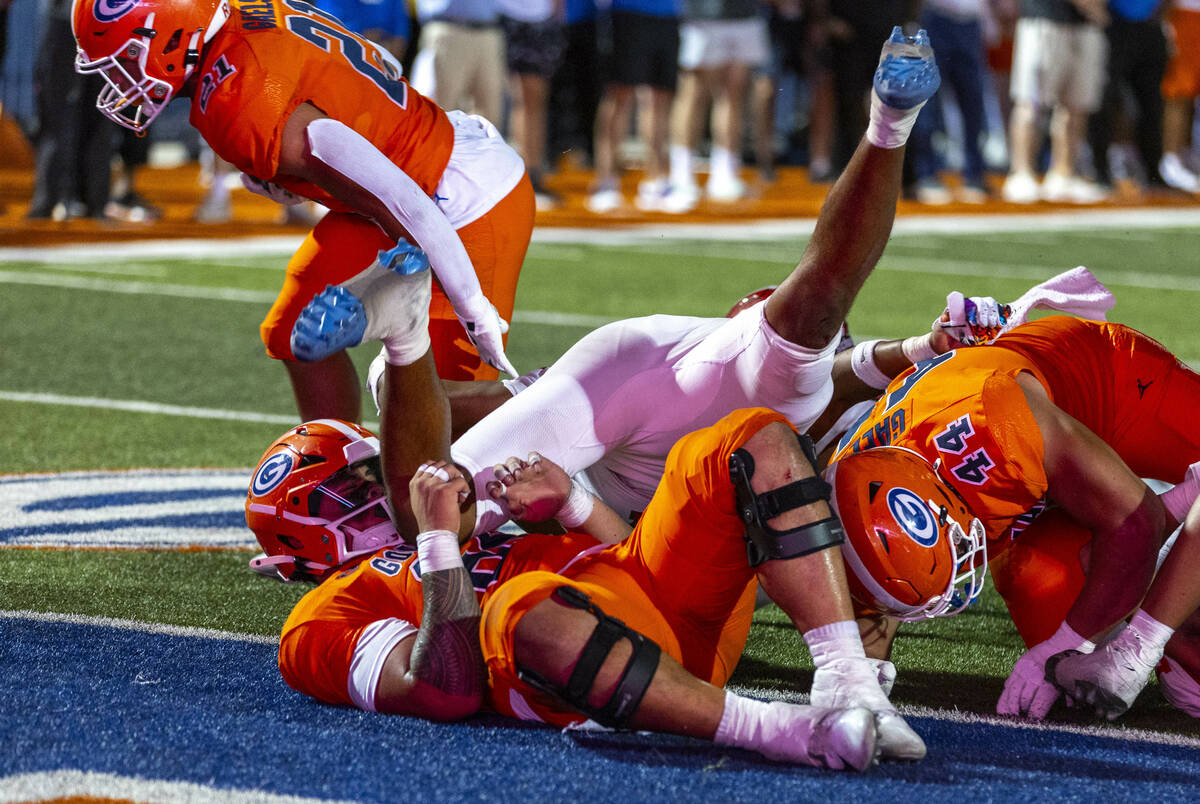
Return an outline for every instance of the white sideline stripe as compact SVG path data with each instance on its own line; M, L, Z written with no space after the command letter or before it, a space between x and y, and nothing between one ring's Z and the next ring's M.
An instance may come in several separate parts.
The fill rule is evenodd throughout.
M279 637L226 631L197 627L179 626L126 619L25 610L0 610L0 619L7 619L94 626L136 631L163 635L227 640L270 645L279 645Z
M197 418L267 423L288 425L300 423L296 415L283 415L171 405L132 400L117 400L89 397L77 397L52 394L0 391L0 400L7 401L109 409L131 412L190 417Z
M132 295L151 295L268 304L276 300L277 294L272 292L230 288L183 285L170 283L116 281L66 275L48 275L29 272L0 271L0 284L15 284L65 288ZM618 319L612 317L537 311L516 311L514 321L555 326L588 327L594 328Z
M45 772L18 774L0 778L0 802L46 801L55 799L77 797L93 797L140 802L179 802L183 804L198 804L212 802L227 802L237 804L342 804L333 800L274 794L256 790L220 788L187 782L140 778L107 773L73 770L59 770Z
M904 215L895 219L893 234L991 234L1022 231L1074 231L1092 229L1140 230L1200 226L1200 207L1175 208L1075 210L1035 213L968 215ZM302 236L210 239L177 239L0 248L0 262L67 262L92 263L102 260L167 257L184 259L283 255L291 254L303 240ZM812 235L816 218L799 218L719 223L659 224L618 227L556 228L534 228L532 243L543 244L615 245L658 242L665 238L708 240L740 240Z
M272 414L172 405L133 400L115 400L102 398L65 396L53 394L6 391L0 390L0 401L6 401L118 410L129 412L199 418L209 420L221 420L266 423L288 425L297 425L301 423L296 415ZM373 431L378 429L378 421L364 421L363 426Z
M273 292L231 288L184 285L171 283L114 281L64 275L46 275L30 272L0 271L0 283L30 285L118 293L132 295L153 295L225 301L250 302L261 304L271 304L279 294Z

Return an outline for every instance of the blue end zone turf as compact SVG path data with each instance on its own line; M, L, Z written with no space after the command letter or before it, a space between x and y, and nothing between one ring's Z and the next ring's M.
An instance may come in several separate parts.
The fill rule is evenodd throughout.
M71 769L196 783L220 789L255 789L278 794L388 802L404 800L572 800L580 802L707 801L883 800L890 803L974 799L996 801L1196 801L1200 754L1193 748L984 724L964 724L928 718L909 718L928 743L930 757L916 764L884 764L863 775L784 766L694 740L629 734L571 734L487 716L451 726L319 705L285 687L277 671L275 647L262 643L164 635L96 626L0 619L0 694L7 703L0 719L0 775Z

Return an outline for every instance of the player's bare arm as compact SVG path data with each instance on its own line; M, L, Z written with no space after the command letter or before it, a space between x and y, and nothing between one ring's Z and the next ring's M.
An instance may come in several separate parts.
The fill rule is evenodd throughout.
M1129 615L1143 596L1153 575L1156 555L1164 537L1165 513L1160 499L1124 463L1110 446L1076 420L1052 404L1042 385L1029 374L1020 374L1017 381L1024 392L1043 438L1049 495L1077 521L1094 531L1090 567L1084 586L1066 621L1079 635L1090 639Z
M470 577L462 562L457 533L460 503L470 491L465 478L451 463L439 461L421 466L410 483L412 510L421 529L418 542L424 608L419 633L400 642L387 657L376 692L376 706L379 711L417 715L435 719L456 719L475 713L483 703L487 676L479 640L480 607Z

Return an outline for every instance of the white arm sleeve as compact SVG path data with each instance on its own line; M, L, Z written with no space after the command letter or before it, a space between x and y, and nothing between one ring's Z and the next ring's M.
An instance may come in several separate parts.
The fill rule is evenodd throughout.
M365 138L339 121L329 118L319 118L308 125L306 132L312 156L377 198L414 238L429 258L430 265L456 310L463 312L465 303L483 296L474 268L460 238L444 214L413 180Z
M603 457L607 449L596 437L593 409L585 391L568 372L552 370L523 392L507 401L467 431L451 447L451 458L472 475L476 496L476 534L494 530L508 520L507 514L487 496L486 484L494 479L493 466L514 455L524 457L531 451L537 451L563 468L568 475L572 475Z

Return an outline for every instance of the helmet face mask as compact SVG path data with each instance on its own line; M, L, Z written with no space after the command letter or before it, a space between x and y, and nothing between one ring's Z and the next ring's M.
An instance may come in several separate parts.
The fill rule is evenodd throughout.
M896 447L880 447L847 456L826 470L826 479L835 487L830 501L848 534L843 549L851 592L857 602L875 612L910 621L958 613L976 599L983 589L987 570L986 531L978 518L973 517L956 490L939 476L938 468L913 451Z
M76 71L83 74L99 72L106 84L97 98L97 109L119 125L141 132L158 116L175 94L169 83L146 75L146 63L150 45L144 37L140 40L130 39L117 55L90 62L83 61L85 55L81 49L77 54Z
M302 580L319 581L348 561L403 541L396 526L382 479L378 439L360 426L328 418L306 423L289 431L268 448L254 474L247 493L246 520L266 554L250 561L254 571L287 581Z
M97 108L110 119L141 134L184 87L199 62L203 45L212 39L230 16L229 0L75 0L72 18L73 29L78 46L75 70L82 74L100 73L106 85L98 97Z

